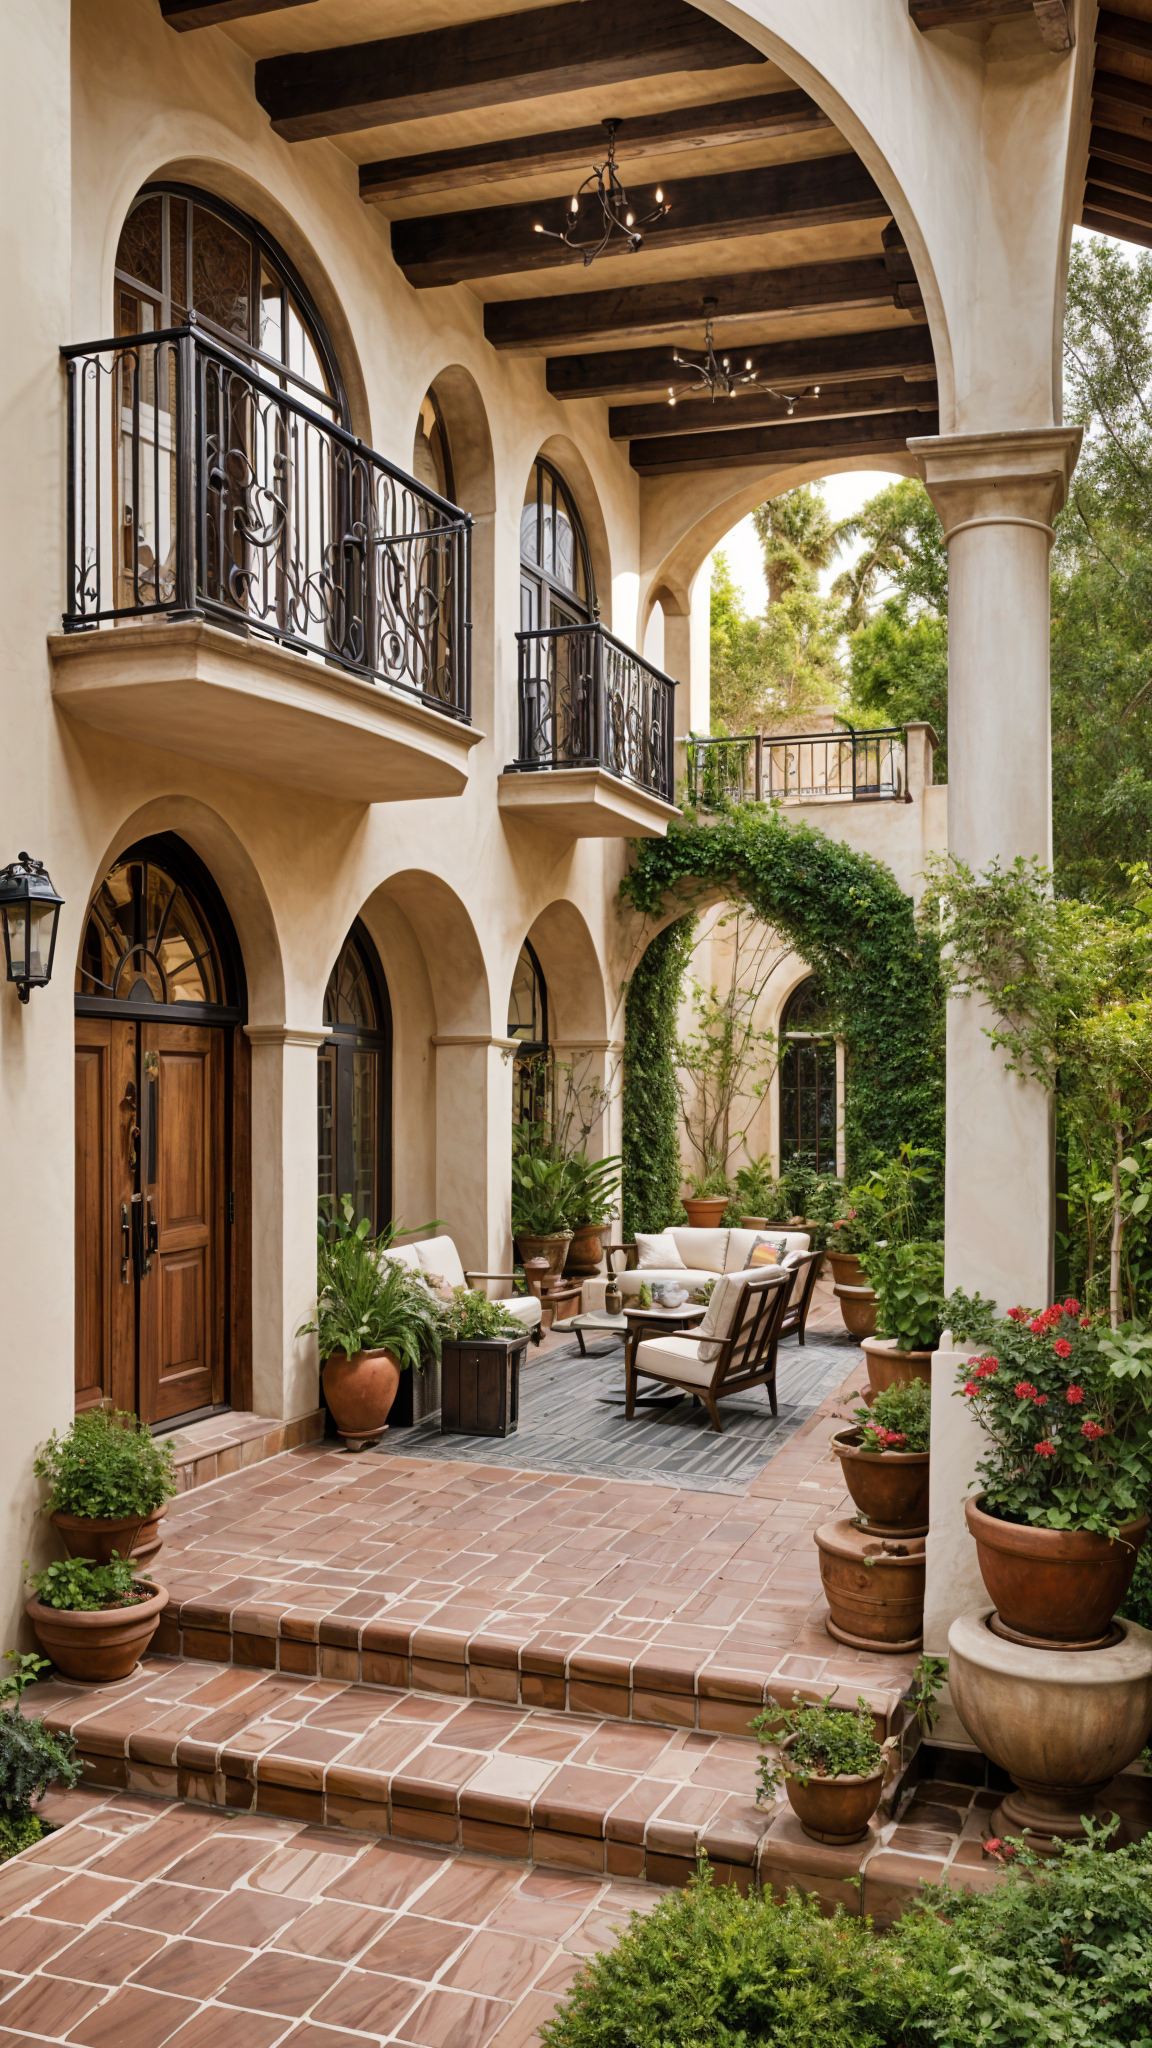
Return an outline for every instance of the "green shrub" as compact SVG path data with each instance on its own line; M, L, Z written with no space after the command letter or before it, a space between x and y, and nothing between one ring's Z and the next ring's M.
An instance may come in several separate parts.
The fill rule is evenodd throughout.
M1134 1576L1122 1609L1122 1617L1152 1631L1152 1547L1146 1542L1138 1554Z
M321 1363L339 1351L351 1357L363 1349L388 1349L402 1369L422 1370L425 1356L439 1357L440 1325L437 1305L422 1276L386 1255L395 1235L395 1225L375 1239L365 1218L355 1228L327 1237L322 1226L317 1243L317 1318L300 1328L296 1335L317 1333Z
M74 1761L75 1741L71 1736L55 1735L45 1729L43 1719L24 1716L19 1712L19 1701L27 1686L51 1667L47 1660L35 1655L8 1652L8 1660L16 1666L14 1673L0 1684L0 1861L31 1845L44 1833L44 1824L32 1811L33 1803L39 1801L51 1784L59 1782L71 1787L79 1780L82 1767Z
M870 1406L863 1406L854 1410L854 1417L860 1426L858 1448L865 1452L895 1451L920 1454L930 1450L931 1390L928 1382L918 1379L906 1384L898 1383L876 1394Z
M877 1335L892 1340L899 1351L932 1351L937 1348L944 1325L944 1252L942 1244L931 1240L872 1245L864 1254L864 1272L877 1297Z
M828 1778L845 1775L870 1776L882 1766L891 1742L881 1744L876 1737L872 1713L861 1696L855 1712L831 1707L832 1693L819 1702L796 1701L792 1708L767 1707L751 1724L758 1739L779 1746L792 1738L786 1761L787 1773L806 1786L813 1775ZM759 1761L760 1788L758 1802L775 1791L785 1775L785 1763L761 1754Z
M150 1514L176 1493L172 1444L155 1439L133 1414L93 1409L77 1416L63 1437L53 1433L34 1462L34 1473L50 1483L44 1511L96 1518L120 1519Z
M695 932L695 918L687 915L657 934L641 958L628 986L625 1011L622 1120L623 1184L623 1239L631 1240L637 1231L656 1232L684 1219L680 1193L682 1178L679 1139L680 1113L674 1066L680 994Z
M526 1325L496 1302L491 1301L479 1291L458 1287L453 1290L452 1302L441 1310L441 1327L443 1339L453 1342L526 1334Z
M95 1564L81 1558L71 1558L53 1563L30 1577L30 1583L42 1604L60 1611L81 1612L121 1607L152 1595L155 1589L148 1581L136 1578L131 1561L114 1554L108 1564Z

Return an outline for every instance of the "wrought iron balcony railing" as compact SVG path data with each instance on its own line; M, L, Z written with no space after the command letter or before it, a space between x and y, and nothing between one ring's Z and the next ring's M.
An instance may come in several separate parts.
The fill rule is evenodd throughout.
M63 349L68 391L68 543L70 586L63 624L70 631L154 616L199 617L266 635L303 654L321 657L371 682L390 685L463 722L470 722L471 517L372 451L323 412L324 395L283 369L261 373L194 324Z
M830 734L792 735L759 734L730 738L688 738L686 788L693 805L720 806L750 802L806 803L909 801L905 732L903 728L857 730L850 726Z
M529 771L598 767L669 802L674 802L674 680L653 667L597 623L518 632L519 753L510 770Z

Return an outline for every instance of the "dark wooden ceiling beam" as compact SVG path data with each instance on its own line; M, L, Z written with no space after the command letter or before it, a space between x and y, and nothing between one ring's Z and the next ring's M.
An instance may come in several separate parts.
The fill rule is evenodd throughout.
M1097 223L1087 217L1091 213L1121 223L1130 223L1152 230L1152 197L1133 196L1128 192L1089 182L1086 187L1084 204L1083 225L1091 227ZM1108 227L1103 231L1140 241L1138 236L1127 236L1124 225Z
M908 438L938 433L938 413L907 410L860 419L792 421L788 425L699 434L676 439L633 440L630 450L630 465L643 476L754 466L767 469L813 460L832 466L836 461L860 455L878 456L904 452Z
M315 0L160 0L161 13L169 26L178 31L187 31L280 11L307 4L315 4Z
M255 93L277 132L289 140L304 140L388 124L685 71L701 71L767 61L734 32L682 0L567 0L567 4L461 23L419 33L260 60L255 67Z
M675 181L666 191L672 211L650 231L648 246L668 250L737 236L864 220L885 215L888 209L871 175L853 154L845 154ZM568 266L580 259L562 242L534 231L538 222L558 230L566 217L565 200L556 199L394 221L391 230L392 254L409 281L422 289L508 273L525 273ZM637 219L655 210L658 186L633 187L629 194ZM595 233L595 207L588 206L588 231Z
M1090 147L1093 158L1102 160L1111 166L1121 165L1134 169L1152 169L1152 140L1093 124L1090 137ZM1101 182L1111 182L1111 177L1105 177Z
M386 205L388 201L496 182L517 176L584 172L603 153L604 133L599 125L504 139L461 148L390 158L360 165L360 196L367 202ZM807 93L794 89L715 104L694 106L630 117L622 126L618 149L622 162L689 149L718 147L754 140L830 129L831 120Z
M880 256L860 256L845 262L787 264L778 270L738 270L719 277L680 277L661 284L619 285L602 292L565 292L552 298L495 300L484 308L484 335L494 348L525 350L539 356L540 350L617 337L623 340L646 334L666 334L699 321L704 299L716 299L718 321L755 319L767 315L831 312L892 304L892 282Z
M1140 57L1152 57L1152 23L1132 18L1111 9L1101 8L1096 25L1096 41L1125 54Z
M1098 66L1093 77L1093 115L1104 113L1110 120L1123 119L1135 119L1143 128L1147 116L1152 113L1152 87L1136 80L1103 70Z
M1143 225L1120 218L1102 207L1085 205L1081 218L1081 224L1087 229L1147 248L1152 248L1152 224ZM1112 196L1104 192L1100 198L1106 199Z
M938 387L934 380L911 384L900 376L820 386L818 394L810 391L797 396L795 412L790 414L787 397L755 386L741 388L733 398L681 397L677 403L628 405L609 408L609 437L624 440L688 435L699 432L723 433L796 421L850 418L910 409L935 412L938 406ZM679 377L682 389L684 372L673 371L673 378Z
M1114 193L1152 200L1152 170L1135 168L1128 164L1119 164L1093 154L1088 160L1086 176L1088 189L1107 186Z
M895 376L908 370L930 372L935 368L931 337L926 327L905 326L849 335L817 336L731 350L742 361L750 358L759 378L770 384L842 382L864 377ZM645 391L664 392L677 380L671 345L550 358L545 372L550 395L563 399L624 396ZM702 321L698 301L696 317Z
M909 0L909 14L915 26L923 32L941 28L975 25L993 25L1001 21L1032 15L1036 22L1046 47L1058 54L1072 49L1074 38L1073 27L1068 0Z

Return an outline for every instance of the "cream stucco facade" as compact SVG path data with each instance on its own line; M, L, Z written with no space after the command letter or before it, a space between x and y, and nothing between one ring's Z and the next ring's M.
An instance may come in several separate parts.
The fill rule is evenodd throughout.
M45 860L64 899L53 982L24 1005L0 988L6 1392L0 1450L0 1619L14 1642L22 1601L20 1560L37 1555L33 1447L71 1417L73 1396L73 976L89 897L117 855L149 833L177 833L211 870L243 950L252 1074L252 1401L264 1413L298 1417L317 1405L315 1344L295 1334L314 1303L317 1057L326 983L344 934L361 918L383 962L393 1019L393 1211L411 1221L442 1217L469 1266L500 1271L510 1258L508 995L521 945L530 938L548 983L552 1042L609 1062L623 1035L622 989L639 937L616 907L629 832L665 830L670 807L601 789L553 806L502 802L500 774L515 756L520 507L533 462L543 453L564 476L586 528L604 622L627 647L643 647L658 606L663 665L678 681L676 731L707 729L707 555L739 517L770 494L822 472L818 461L641 479L607 431L605 402L551 397L539 358L496 351L485 339L482 302L466 284L416 292L393 262L385 217L359 200L355 162L332 141L285 142L252 98L253 61L276 14L178 36L153 0L10 0L1 9L5 404L0 422L4 862L22 848ZM172 623L60 636L66 581L66 419L59 347L111 334L116 243L135 193L159 178L213 192L261 223L295 265L333 337L356 435L406 470L424 394L436 393L453 449L456 499L472 517L472 725L466 729L270 644ZM936 352L941 433L886 461L926 477L948 529L952 575L952 761L948 797L922 785L915 804L810 820L886 858L911 892L925 851L945 842L968 859L1048 852L1047 544L1077 443L1060 425L1058 341L1075 180L1082 171L1092 10L1083 0L1077 49L1056 60L1021 21L927 38L911 30L905 0L714 0L704 11L727 23L824 108L877 182L913 256ZM1051 1237L1048 1103L998 1067L973 1018L957 1015L949 1034L948 1281L1016 1299L1045 1291ZM313 40L402 33L487 8L321 0ZM607 258L601 283L634 282L635 259ZM679 257L652 247L652 277L676 276ZM798 230L780 261L816 254ZM574 92L567 119L597 117ZM619 1142L614 1109L601 1142Z

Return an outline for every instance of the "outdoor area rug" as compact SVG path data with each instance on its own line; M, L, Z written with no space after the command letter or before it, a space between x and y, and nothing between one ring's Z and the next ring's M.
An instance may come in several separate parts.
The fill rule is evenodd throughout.
M534 1361L531 1345L520 1374L520 1419L518 1431L506 1438L441 1434L438 1415L401 1428L391 1427L375 1450L377 1454L470 1460L487 1465L671 1483L686 1489L740 1493L764 1468L793 1433L843 1381L859 1351L851 1336L822 1332L801 1348L793 1340L780 1347L777 1375L779 1415L772 1417L767 1392L760 1387L720 1402L723 1434L712 1432L707 1413L689 1398L666 1398L652 1381L642 1381L635 1418L626 1420L623 1405L623 1344L615 1338L610 1346L589 1332L589 1349L601 1354L582 1359L576 1342Z

